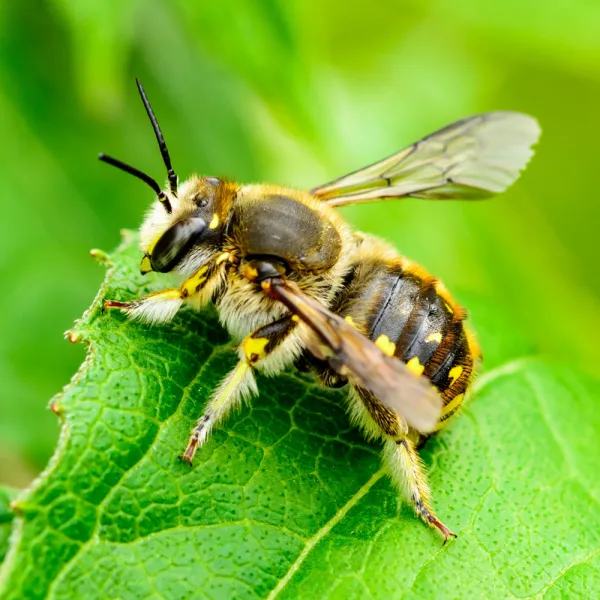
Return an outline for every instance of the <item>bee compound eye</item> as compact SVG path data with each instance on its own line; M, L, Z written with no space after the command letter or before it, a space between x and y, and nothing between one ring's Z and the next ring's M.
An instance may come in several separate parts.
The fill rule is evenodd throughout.
M199 193L197 193L197 194L193 196L192 200L199 208L203 208L207 206L208 204L208 200Z
M172 270L183 258L188 251L199 241L202 234L206 228L206 224L204 220L197 217L183 219L178 221L165 231L156 244L152 251L150 259L154 271L166 273Z

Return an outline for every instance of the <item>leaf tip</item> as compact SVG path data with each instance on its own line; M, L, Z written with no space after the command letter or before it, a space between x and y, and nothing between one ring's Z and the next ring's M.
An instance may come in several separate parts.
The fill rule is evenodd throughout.
M56 400L54 400L50 402L49 407L52 412L58 416L62 416L63 412L63 408L61 404Z
M17 497L10 501L9 506L14 515L20 518L26 518L29 516L37 514L40 512L40 507L36 504L28 501L19 497Z
M110 264L110 256L105 252L99 249L90 249L90 256L95 260L101 264L106 265Z
M73 330L69 330L64 333L66 339L70 342L74 344L79 342L82 338L81 333L77 331Z
M10 511L11 510L15 515L19 516L23 516L23 503L21 502L17 499L14 499L9 502Z
M135 236L135 232L131 230L127 229L121 229L120 232L123 242L130 242Z

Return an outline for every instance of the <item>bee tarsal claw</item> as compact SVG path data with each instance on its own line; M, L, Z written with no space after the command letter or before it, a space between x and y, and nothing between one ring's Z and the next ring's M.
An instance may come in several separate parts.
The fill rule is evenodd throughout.
M442 522L435 518L430 521L431 525L437 529L443 534L444 538L442 545L442 547L446 545L450 538L457 539L458 535L449 530Z
M446 544L450 538L455 539L457 539L458 536L455 534L451 532L447 533L449 534L444 534L444 540L442 544L442 547L446 545Z
M193 466L193 462L191 457L187 456L185 453L178 456L178 457L180 461L185 462L191 467Z

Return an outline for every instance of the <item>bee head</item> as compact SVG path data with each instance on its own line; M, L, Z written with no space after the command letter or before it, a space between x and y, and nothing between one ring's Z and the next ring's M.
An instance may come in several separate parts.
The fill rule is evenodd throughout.
M157 194L157 200L150 209L140 230L140 246L144 255L141 265L142 274L152 271L165 273L177 269L185 274L192 272L220 248L224 230L224 223L232 197L237 191L237 185L211 177L194 176L182 184L178 184L178 178L172 167L169 153L158 123L141 83L136 79L139 92L154 131L167 172L168 189L162 190L156 180L145 173L119 160L103 154L99 154L99 159L128 173L145 182Z
M172 210L168 214L160 200L154 203L146 217L140 231L140 244L144 255L141 266L142 274L150 271L167 272L175 269L187 275L194 271L211 256L221 249L230 202L237 191L237 186L213 177L203 177L193 176L181 185L177 196L168 195Z

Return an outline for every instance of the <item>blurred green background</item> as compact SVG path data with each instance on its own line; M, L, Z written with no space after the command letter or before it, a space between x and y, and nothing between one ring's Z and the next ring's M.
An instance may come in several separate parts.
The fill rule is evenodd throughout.
M226 175L243 182L265 180L307 188L368 164L463 116L493 109L517 109L537 116L544 132L537 154L519 183L502 197L482 203L408 201L342 209L353 225L393 240L401 251L433 271L468 306L488 354L505 339L516 339L513 355L542 353L598 373L600 328L598 146L600 124L600 2L513 0L498 3L438 0L360 2L344 0L284 0L201 2L165 0L43 0L0 3L0 173L2 177L0 335L0 482L23 485L45 465L58 437L57 419L46 408L49 398L66 384L84 357L84 347L71 345L61 337L92 300L105 272L87 254L95 246L109 251L119 243L119 229L137 227L152 195L140 182L96 161L97 152L106 151L162 179L165 172L134 83L134 75L142 79L165 133L177 172Z

